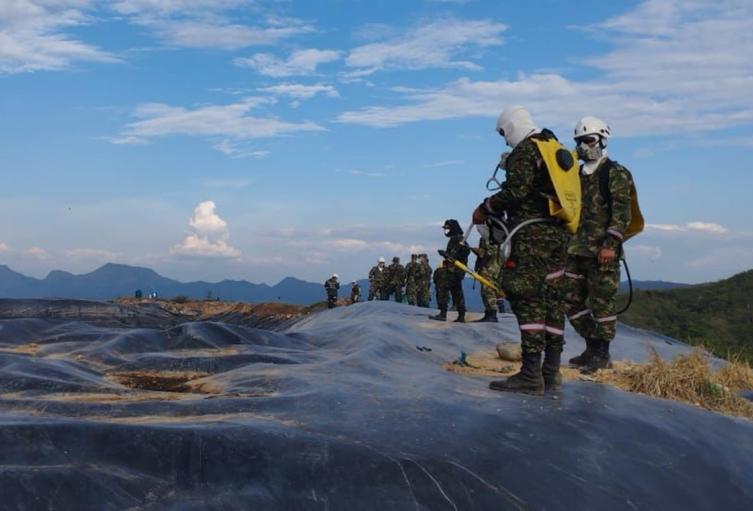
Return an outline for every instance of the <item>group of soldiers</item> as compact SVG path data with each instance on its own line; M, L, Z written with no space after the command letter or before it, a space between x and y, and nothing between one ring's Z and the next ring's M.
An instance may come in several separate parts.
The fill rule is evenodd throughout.
M369 299L403 301L403 288L409 304L429 307L432 274L439 313L430 319L446 321L450 296L458 315L455 322L465 322L466 309L462 286L465 273L470 272L485 285L481 291L486 313L480 321L496 322L498 305L505 296L518 322L521 338L522 366L519 372L505 380L491 382L490 389L539 394L559 388L561 381L560 369L566 315L575 329L586 341L586 351L569 361L591 373L610 365L609 345L615 335L616 316L615 304L619 281L623 242L642 229L643 220L638 209L633 178L626 168L608 157L606 148L612 129L597 117L583 117L574 129L575 151L565 150L551 130L538 128L527 110L522 107L507 108L499 117L496 128L512 151L503 154L498 167L507 173L496 194L485 199L473 212L473 222L481 237L478 247L470 247L457 220L449 219L442 225L448 241L443 260L433 273L426 254L413 254L405 267L396 256L388 267L382 257L369 273ZM576 182L579 192L578 218L572 225L553 212L563 208L556 182L557 177L545 151L554 145L557 165L566 172L581 162ZM331 282L326 290L334 307L338 284ZM471 251L476 254L476 273L466 268ZM505 228L502 242L491 232L500 225Z
M612 129L597 117L584 117L576 125L573 137L577 150L571 155L581 161L579 173L579 220L575 233L566 222L553 218L553 204L559 205L554 175L545 157L544 146L558 141L552 131L538 127L524 107L513 107L505 110L498 118L496 129L512 150L502 155L499 167L505 170L506 178L495 194L485 199L473 212L473 224L491 228L499 218L516 233L507 240L510 249L497 282L504 292L517 319L521 336L522 364L520 371L505 380L491 382L490 389L538 394L559 388L561 381L560 369L566 315L576 331L586 340L586 351L569 361L587 373L608 367L610 363L609 344L614 338L617 318L615 304L620 277L620 260L624 241L641 230L643 225L632 176L626 168L608 157L606 148ZM557 162L568 160L569 151L557 150Z
M411 261L404 266L400 262L400 258L396 256L392 258L392 263L387 267L383 257L379 258L377 264L370 269L368 277L369 281L369 291L368 300L389 300L393 297L396 302L403 302L404 294L408 304L423 307L429 307L432 272L427 253L411 254Z

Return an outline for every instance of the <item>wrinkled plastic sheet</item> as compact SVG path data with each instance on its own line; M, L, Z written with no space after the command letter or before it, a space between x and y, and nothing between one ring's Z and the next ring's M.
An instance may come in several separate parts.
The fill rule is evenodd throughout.
M489 378L464 377L440 369L462 351L491 350L498 341L518 339L514 318L504 315L500 324L456 324L427 321L425 309L384 302L370 302L318 313L278 333L225 323L151 323L150 327L94 325L87 317L0 319L0 509L287 510L520 510L753 509L753 425L746 420L730 418L679 403L653 399L588 382L566 382L558 395L541 397L497 393L487 389ZM613 350L618 358L644 359L650 347L668 358L689 349L676 341L620 326ZM125 387L112 375L139 370L205 373L182 392L169 392ZM583 345L569 329L566 357L582 351Z

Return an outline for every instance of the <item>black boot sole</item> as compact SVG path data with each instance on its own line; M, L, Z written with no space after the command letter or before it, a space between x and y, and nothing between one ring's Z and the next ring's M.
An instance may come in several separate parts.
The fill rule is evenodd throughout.
M490 390L502 392L506 392L539 396L543 396L545 392L545 388L537 389L511 388L500 385L495 385L496 382L491 382L489 386Z

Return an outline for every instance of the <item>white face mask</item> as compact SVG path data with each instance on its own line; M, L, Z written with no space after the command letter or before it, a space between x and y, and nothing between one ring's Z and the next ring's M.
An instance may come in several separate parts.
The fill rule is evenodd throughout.
M577 146L576 150L579 158L585 161L595 161L600 159L603 155L603 149L600 142L590 146L587 142L580 142Z

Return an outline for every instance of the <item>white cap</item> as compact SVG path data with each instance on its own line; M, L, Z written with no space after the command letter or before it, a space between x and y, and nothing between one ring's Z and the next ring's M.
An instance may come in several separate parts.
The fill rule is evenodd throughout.
M337 279L339 278L338 274L334 273L332 275L333 278Z
M383 263L385 262L385 258L383 257L379 257L378 260L379 263Z

